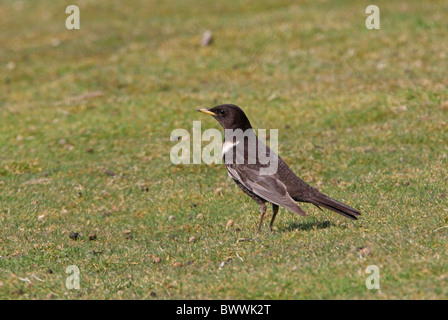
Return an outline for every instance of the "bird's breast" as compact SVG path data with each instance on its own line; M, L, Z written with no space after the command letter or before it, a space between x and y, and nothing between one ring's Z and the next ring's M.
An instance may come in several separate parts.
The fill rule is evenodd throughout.
M223 143L222 152L223 157L224 155L225 154L234 147L239 144L239 141L238 141L234 143L226 141L226 142Z

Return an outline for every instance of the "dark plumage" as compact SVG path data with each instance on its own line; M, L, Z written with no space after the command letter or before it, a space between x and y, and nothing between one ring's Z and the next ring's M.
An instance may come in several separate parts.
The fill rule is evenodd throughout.
M257 138L245 113L237 105L225 104L209 109L199 109L198 111L211 115L220 123L225 130L226 136L223 147L223 155L229 175L243 191L251 197L260 206L261 218L258 231L260 231L266 210L266 202L272 203L273 213L270 225L271 230L277 213L280 206L305 217L306 213L295 202L311 203L320 209L326 208L355 221L360 214L359 211L347 205L320 193L317 189L312 187L296 176L284 161L262 142ZM261 153L275 160L277 164L277 170L262 174L273 162L266 162L264 158L259 157ZM239 128L245 132L245 136L240 135L232 136L231 132ZM256 152L256 157L250 162L250 151L261 150L260 154Z

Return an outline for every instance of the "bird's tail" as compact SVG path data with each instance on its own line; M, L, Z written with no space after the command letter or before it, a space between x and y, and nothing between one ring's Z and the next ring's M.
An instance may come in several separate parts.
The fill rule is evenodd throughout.
M321 193L318 196L313 198L310 202L322 210L321 207L323 207L330 210L340 214L352 220L357 220L357 216L360 216L360 212L357 210L345 204L325 195Z

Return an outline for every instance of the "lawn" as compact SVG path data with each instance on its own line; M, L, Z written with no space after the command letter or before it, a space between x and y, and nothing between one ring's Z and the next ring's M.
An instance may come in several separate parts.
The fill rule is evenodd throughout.
M448 1L374 1L381 11L381 30L365 28L367 1L148 1L108 1L78 0L81 22L79 31L65 29L67 2L46 0L29 1L3 0L0 9L0 299L439 299L448 297L448 75ZM262 233L257 234L259 207L232 182L222 164L172 165L170 132L181 127L190 131L194 121L202 121L202 130L221 127L215 120L194 110L223 103L235 103L245 110L255 129L279 129L279 153L298 176L323 192L360 210L363 216L355 222L305 204L301 207L309 214L305 219L281 208L272 234L268 230L270 207ZM380 290L366 288L367 266L376 265L380 273ZM80 289L67 289L68 266L79 268ZM200 45L205 30L213 31L213 42L206 47Z

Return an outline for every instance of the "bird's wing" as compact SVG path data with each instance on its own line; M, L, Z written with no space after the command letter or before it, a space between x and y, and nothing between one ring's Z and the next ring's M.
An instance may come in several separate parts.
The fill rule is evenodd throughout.
M289 194L285 185L279 178L277 174L271 175L260 175L259 171L260 167L256 165L244 164L229 164L226 165L229 175L241 183L251 191L264 199L270 202L283 207L295 213L305 216L306 214L296 203Z

